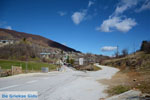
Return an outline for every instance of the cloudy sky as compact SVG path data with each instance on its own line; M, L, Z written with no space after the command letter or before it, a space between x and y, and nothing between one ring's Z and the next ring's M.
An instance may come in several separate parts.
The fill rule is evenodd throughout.
M0 0L0 27L3 28L9 29L40 35L50 39L61 43L85 53L89 52L97 54L102 54L111 56L113 55L118 45L120 51L123 49L128 49L130 53L135 49L139 49L142 40L150 40L150 0Z

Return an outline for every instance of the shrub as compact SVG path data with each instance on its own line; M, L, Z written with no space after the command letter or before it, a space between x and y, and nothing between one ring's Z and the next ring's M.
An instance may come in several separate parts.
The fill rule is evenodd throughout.
M140 50L146 52L146 53L150 53L150 41L143 41L141 46Z

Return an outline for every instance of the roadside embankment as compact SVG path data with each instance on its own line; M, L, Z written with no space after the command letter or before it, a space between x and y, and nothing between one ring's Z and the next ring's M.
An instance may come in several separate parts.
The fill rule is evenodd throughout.
M110 96L117 95L125 92L129 90L134 89L141 91L143 95L147 95L150 94L150 61L150 54L147 54L143 52L136 52L135 54L129 55L125 57L121 58L107 60L103 62L104 65L113 66L120 69L120 70L117 74L113 76L111 80L103 80L103 84L108 84L109 86L109 88L105 91L110 94L108 95Z

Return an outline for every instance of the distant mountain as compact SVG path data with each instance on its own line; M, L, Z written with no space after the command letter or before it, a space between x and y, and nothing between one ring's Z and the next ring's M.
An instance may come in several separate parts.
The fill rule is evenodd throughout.
M32 42L33 43L34 43L47 47L47 46L60 49L67 52L81 52L74 49L61 44L57 42L51 40L47 38L37 35L30 34L22 32L18 32L13 30L4 29L0 28L0 39L14 39L21 40L26 39Z

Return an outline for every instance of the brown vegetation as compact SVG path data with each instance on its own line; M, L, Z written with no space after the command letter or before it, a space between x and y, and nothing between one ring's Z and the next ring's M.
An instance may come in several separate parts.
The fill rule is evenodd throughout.
M104 61L103 64L106 65L112 66L116 67L120 69L120 72L115 75L111 80L105 82L108 83L112 83L110 84L109 84L112 88L118 85L123 85L121 86L129 87L131 89L138 89L142 91L142 93L146 93L150 94L150 83L149 85L150 81L150 54L147 54L143 52L136 52L136 53L123 58L121 58L110 60Z
M35 48L33 48L33 46L27 43L23 42L21 42L21 43L9 45L4 46L0 48L0 53L1 51L0 56L0 58L3 59L14 59L25 60L29 60L31 58L39 57L37 55L39 54L35 51L39 49Z
M78 70L85 71L96 71L101 70L101 68L96 66L92 64L91 65L81 66L74 67Z
M143 41L141 47L140 51L143 51L147 53L150 53L150 41Z
M43 37L38 35L29 34L22 32L18 32L13 30L9 30L0 28L0 37L3 37L0 39L9 39L13 38L14 39L21 40L25 38L27 39L25 40L27 40L35 44L36 44L46 47L51 47L60 49L64 51L76 52L80 52L78 51L76 51L76 50L66 46L59 43Z

